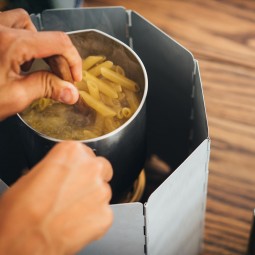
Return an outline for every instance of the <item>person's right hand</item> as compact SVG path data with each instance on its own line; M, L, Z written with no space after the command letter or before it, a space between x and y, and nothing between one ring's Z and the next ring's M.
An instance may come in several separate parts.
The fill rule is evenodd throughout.
M78 142L72 141L66 141L55 146L44 159L29 172L18 180L15 184L0 197L0 254L18 255L23 254L29 255L30 254L73 254L92 241L98 239L107 231L111 224L113 219L113 215L109 203L111 196L111 190L108 183L112 177L112 168L109 162L105 159L101 157L96 157L92 150L88 147Z
M48 97L67 104L73 104L78 101L79 96L78 91L74 85L69 82L62 80L51 72L43 71L34 72L29 74L25 74L21 73L21 67L37 58L46 58L57 55L61 56L67 61L73 80L79 82L82 78L82 60L77 50L72 43L69 37L63 32L37 32L26 12L21 10L13 10L0 13L0 99L0 120L17 113L23 110L36 99L43 97Z

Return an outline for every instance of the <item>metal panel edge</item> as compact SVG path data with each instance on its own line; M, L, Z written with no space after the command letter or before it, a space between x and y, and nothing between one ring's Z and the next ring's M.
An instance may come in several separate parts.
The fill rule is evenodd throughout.
M41 14L31 14L30 17L37 30L40 31L41 29Z
M8 186L4 181L0 179L0 197L8 188Z
M204 212L203 221L201 221L201 244L200 246L202 251L204 244L203 240L204 232L205 219L207 196L208 187L209 167L210 151L211 141L209 135L209 127L207 117L205 100L203 90L202 82L200 73L199 62L195 59L194 58L195 65L194 80L195 90L194 95L195 99L195 103L194 108L195 106L196 110L194 114L194 119L196 128L200 134L196 134L196 132L194 132L194 138L193 136L194 142L194 146L203 138L201 137L207 136L208 143L207 152L207 162L206 167L207 175L205 176L204 193L204 197L203 210Z

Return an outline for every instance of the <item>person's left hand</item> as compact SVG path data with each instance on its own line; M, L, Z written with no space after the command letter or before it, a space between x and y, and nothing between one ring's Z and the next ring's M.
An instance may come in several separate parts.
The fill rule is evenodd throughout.
M79 54L68 36L63 32L37 32L28 15L25 11L19 10L0 13L0 99L1 97L0 106L0 120L5 118L10 115L17 113L23 110L36 99L43 97L47 97L69 104L74 104L78 99L79 95L77 90L74 85L59 78L51 72L41 71L28 74L21 74L21 68L24 64L28 63L37 58L45 58L50 56L59 55L64 57L68 63L74 81L82 80L82 62Z
M113 218L113 213L109 204L112 194L111 188L108 182L112 179L113 171L111 163L104 158L96 156L91 148L77 141L65 141L56 145L33 169L23 176L4 193L0 198L0 255L45 254L57 254L61 255L74 254L93 241L97 240L103 236L112 224Z

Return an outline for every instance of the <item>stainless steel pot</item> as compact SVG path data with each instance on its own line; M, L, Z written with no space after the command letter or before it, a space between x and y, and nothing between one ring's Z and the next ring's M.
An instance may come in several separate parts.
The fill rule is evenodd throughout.
M146 140L145 136L146 128L146 107L145 103L148 89L148 82L146 70L141 60L133 50L120 41L98 30L84 30L68 33L71 39L78 50L82 58L95 54L101 54L106 56L106 58L123 67L129 77L137 82L141 86L142 99L139 107L132 117L124 124L120 127L112 132L102 136L93 139L80 141L90 146L94 150L96 154L107 158L112 164L114 171L114 175L111 184L113 192L113 202L117 201L123 194L128 191L144 166L146 151ZM18 113L20 121L20 127L22 139L24 143L24 147L28 162L29 167L33 166L45 156L45 155L56 143L62 141L57 139L49 137L36 131L25 122ZM35 69L41 69L40 65L35 63Z

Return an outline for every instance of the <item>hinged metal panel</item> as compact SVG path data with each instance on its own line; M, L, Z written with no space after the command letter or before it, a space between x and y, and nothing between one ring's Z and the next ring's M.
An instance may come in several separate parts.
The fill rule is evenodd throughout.
M31 14L30 17L37 30L40 31L42 30L41 19L41 14Z
M86 249L80 252L79 255L121 255L144 255L144 246L145 242L144 233L144 227L143 204L141 203L129 203L125 204L111 205L114 212L114 221L112 226L108 232L101 240L97 241L86 247Z
M146 222L148 255L195 255L199 254L203 232L204 212L204 207L206 192L204 186L207 182L208 171L207 170L207 149L209 140L207 138L185 161L150 197L147 204L145 205L146 211Z
M132 22L132 27L130 27L130 34L133 39L133 48L142 60L145 66L148 75L149 87L147 99L147 117L148 149L148 153L160 155L161 159L170 164L174 170L185 160L189 153L188 143L188 139L190 132L190 123L192 84L193 79L194 59L191 53L165 33L156 27L144 18L135 12L131 12Z
M126 36L126 29L127 19L126 10L122 7L111 7L109 8L87 8L57 9L47 10L41 13L41 23L42 25L41 30L58 30L67 32L71 31L87 29L97 29L117 38L127 44L129 39Z

